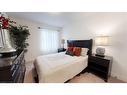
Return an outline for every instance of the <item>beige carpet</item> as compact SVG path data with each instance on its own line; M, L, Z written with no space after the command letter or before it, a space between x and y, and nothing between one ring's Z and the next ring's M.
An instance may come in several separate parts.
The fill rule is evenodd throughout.
M70 80L68 83L105 83L104 80L95 75L91 73L85 73L83 74L79 75L81 76L77 76ZM24 83L35 83L33 76L33 72L34 66L32 63L27 63L26 66L26 72L25 76ZM112 77L110 77L108 81L108 83L123 83L123 81L117 79Z
M69 83L105 83L104 80L91 73L83 73L85 74L81 74L80 76L77 76L70 80Z
M31 63L27 63L26 66L26 71L24 81L24 83L35 83L33 73L34 65Z

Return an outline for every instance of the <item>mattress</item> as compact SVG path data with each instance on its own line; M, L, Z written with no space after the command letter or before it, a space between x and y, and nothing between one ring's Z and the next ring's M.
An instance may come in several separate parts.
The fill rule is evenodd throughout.
M39 79L39 83L63 83L72 78L78 74L87 67L87 64L88 56L82 57L84 56L78 56L80 57L67 55L66 56L65 52L61 52L63 53L58 53L47 55L39 56L35 59L34 63L37 74Z

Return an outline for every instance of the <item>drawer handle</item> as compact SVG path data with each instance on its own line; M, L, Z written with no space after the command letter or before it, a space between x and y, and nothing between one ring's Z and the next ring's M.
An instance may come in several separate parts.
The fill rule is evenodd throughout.
M15 66L14 64L11 69L11 71L14 70Z
M12 77L13 77L16 71L17 70L15 70L12 75Z

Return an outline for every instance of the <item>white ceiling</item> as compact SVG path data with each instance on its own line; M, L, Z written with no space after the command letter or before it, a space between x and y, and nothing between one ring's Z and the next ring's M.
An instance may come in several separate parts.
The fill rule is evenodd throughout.
M61 27L68 23L74 21L72 22L77 21L81 21L85 19L85 18L90 16L96 13L81 12L7 12L8 15L11 16L19 18L25 19L36 22L41 23L45 23L47 24L56 26Z

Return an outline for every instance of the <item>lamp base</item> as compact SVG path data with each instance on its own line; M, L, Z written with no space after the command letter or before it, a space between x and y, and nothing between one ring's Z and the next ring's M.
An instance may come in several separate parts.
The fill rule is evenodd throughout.
M99 47L96 49L96 54L99 55L104 56L105 52L105 48Z
M105 55L94 54L96 55L94 56L105 57Z
M0 58L3 58L12 57L16 55L16 50L14 48L6 46L7 47L4 47L0 48Z

